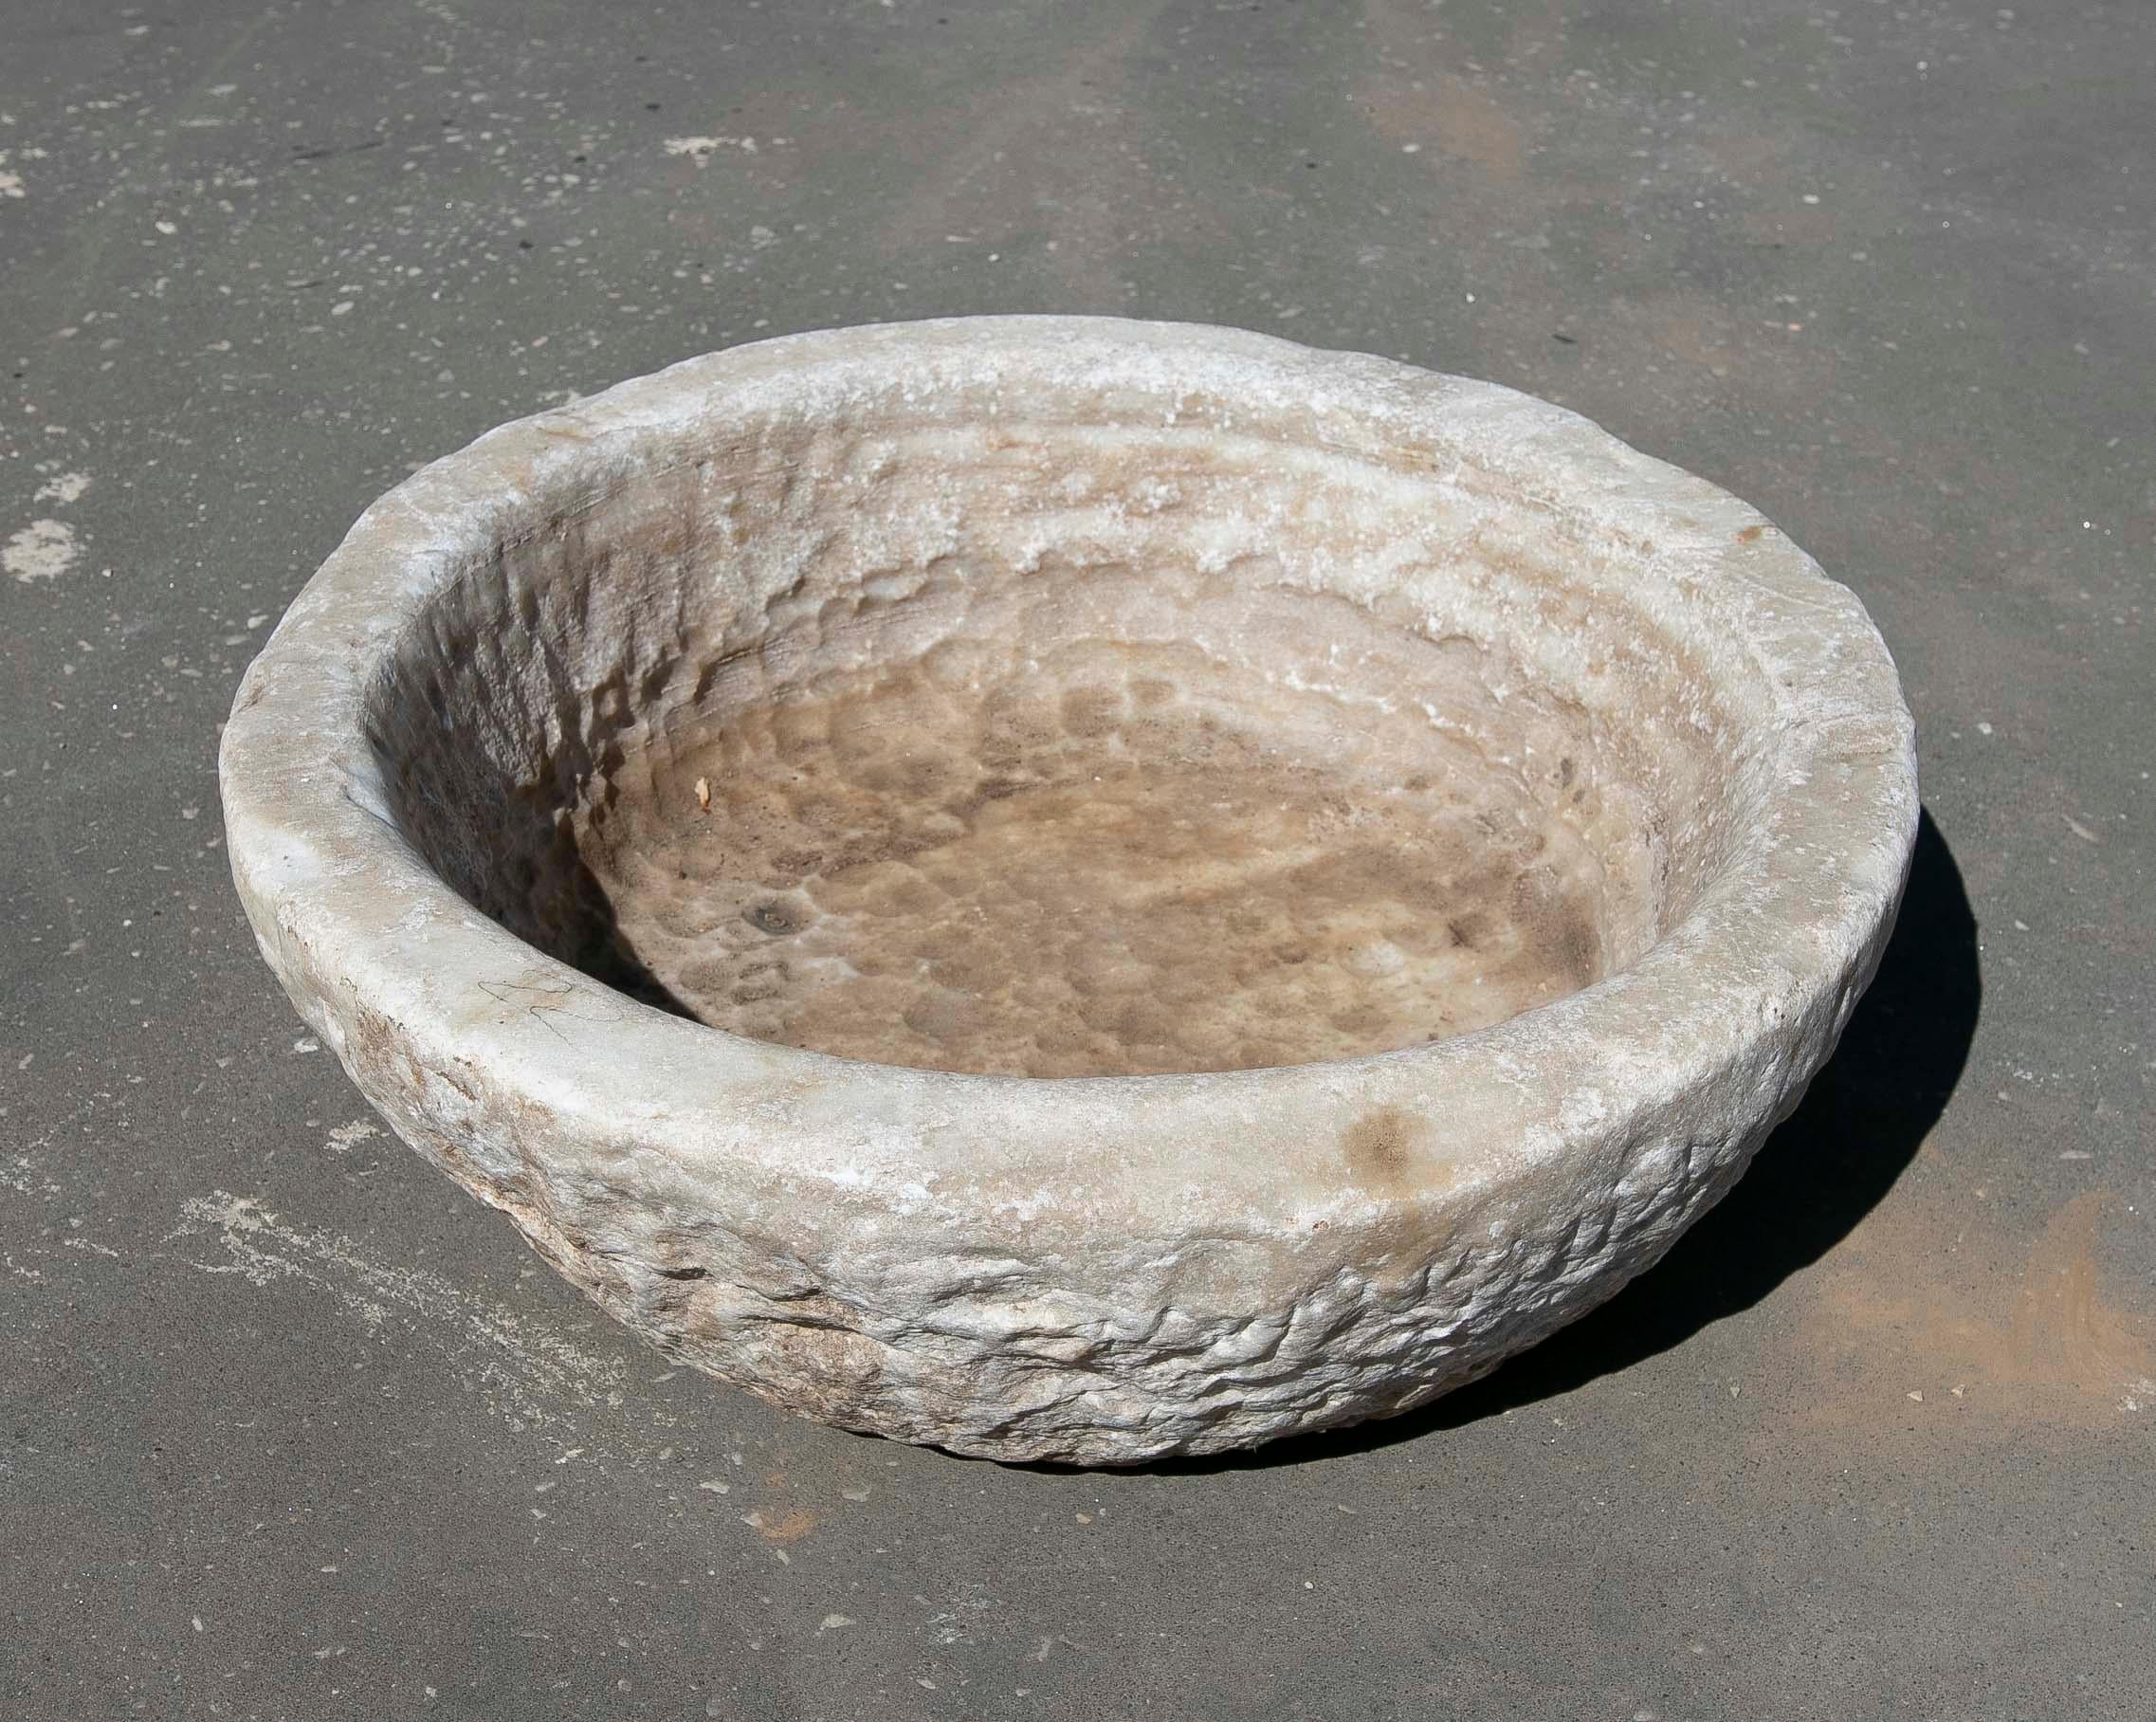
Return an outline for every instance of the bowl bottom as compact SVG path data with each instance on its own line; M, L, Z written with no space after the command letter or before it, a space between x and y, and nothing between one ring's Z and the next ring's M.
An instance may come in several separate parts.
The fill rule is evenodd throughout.
M856 667L769 702L657 724L579 817L576 846L611 918L612 955L658 999L710 1025L768 1041L923 1069L1048 1077L1236 1070L1331 1059L1416 1045L1491 1024L1587 984L1603 970L1607 929L1636 918L1626 890L1575 829L1590 795L1569 760L1549 760L1546 782L1413 715L1407 724L1306 689L1241 685L1190 648L1090 642L1041 659L984 665L951 651L903 667Z

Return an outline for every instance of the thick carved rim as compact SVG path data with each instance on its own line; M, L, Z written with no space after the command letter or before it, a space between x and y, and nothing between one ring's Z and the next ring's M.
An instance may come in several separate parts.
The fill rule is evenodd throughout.
M266 954L309 1019L355 1069L355 1035L387 1024L421 1087L430 1072L472 1072L473 1093L429 1097L441 1116L540 1108L560 1152L597 1177L643 1180L661 1201L739 1176L829 1200L831 1216L935 1210L968 1216L1249 1236L1405 1206L1473 1183L1500 1196L1558 1156L1684 1134L1744 1089L1776 1108L1811 1072L1777 1067L1775 1047L1829 1045L1869 976L1899 896L1918 815L1912 729L1889 654L1858 601L1751 508L1701 480L1635 452L1576 414L1503 388L1213 327L1074 318L989 318L813 332L701 357L500 430L428 467L372 505L296 600L242 683L222 743L221 771L232 869ZM1404 444L1462 451L1574 525L1646 555L1647 574L1709 608L1751 689L1771 683L1780 709L1755 738L1777 785L1692 912L1632 967L1505 1023L1425 1047L1342 1061L1229 1073L1038 1079L923 1072L750 1041L640 1006L521 942L463 902L393 824L360 716L372 669L442 581L495 546L506 522L539 497L625 483L742 411L821 389L825 400L897 371L932 389L940 378L1005 376L1029 391L1098 376L1170 396L1183 380L1376 424ZM1420 1123L1386 1189L1343 1185L1338 1144L1352 1122L1386 1108ZM1818 1034L1774 1035L1796 1016Z

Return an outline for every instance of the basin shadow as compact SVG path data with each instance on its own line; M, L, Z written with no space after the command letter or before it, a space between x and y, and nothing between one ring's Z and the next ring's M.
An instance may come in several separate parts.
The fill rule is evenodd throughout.
M1982 994L1976 923L1952 854L1928 812L1921 818L1902 910L1874 979L1833 1054L1793 1114L1771 1135L1734 1189L1674 1243L1663 1259L1597 1309L1482 1379L1402 1416L1276 1442L1249 1454L1163 1462L1147 1470L1183 1474L1287 1465L1366 1452L1475 1421L1573 1390L1676 1346L1711 1323L1757 1305L1791 1274L1824 1256L1880 1201L1910 1162L1960 1080L1979 1017Z

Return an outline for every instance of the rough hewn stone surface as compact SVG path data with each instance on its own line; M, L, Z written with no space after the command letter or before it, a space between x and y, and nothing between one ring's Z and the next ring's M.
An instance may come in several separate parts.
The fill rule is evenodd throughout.
M405 1140L513 1220L560 1271L669 1353L813 1417L971 1454L1105 1464L1222 1449L1403 1409L1471 1379L1611 1293L1725 1190L1831 1049L1889 931L1918 816L1910 727L1889 657L1857 602L1744 504L1508 390L1227 331L1078 319L996 319L805 335L702 358L501 430L421 472L372 507L288 613L240 689L221 758L232 869L265 955L303 1015Z

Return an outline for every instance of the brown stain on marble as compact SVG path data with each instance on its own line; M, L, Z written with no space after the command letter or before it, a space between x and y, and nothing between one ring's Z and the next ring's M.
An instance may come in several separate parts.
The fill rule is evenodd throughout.
M1423 1121L1395 1106L1381 1106L1362 1115L1344 1130L1340 1145L1350 1176L1358 1184L1384 1191L1396 1191L1409 1182L1417 1144L1427 1128Z

